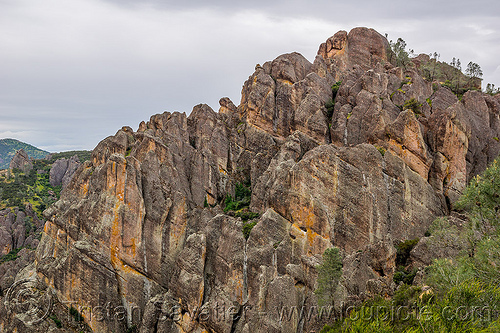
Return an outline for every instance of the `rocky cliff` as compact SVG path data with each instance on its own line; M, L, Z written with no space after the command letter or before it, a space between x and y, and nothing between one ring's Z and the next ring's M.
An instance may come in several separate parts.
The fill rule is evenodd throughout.
M68 159L64 158L57 159L53 164L50 170L49 177L50 184L53 186L62 186L63 189L67 186L80 164L78 156L74 155Z
M21 149L16 152L9 165L9 169L12 170L17 169L23 171L21 172L26 172L30 171L33 167L33 165L32 161L26 152L22 149Z
M446 214L469 179L487 166L500 152L499 99L471 90L460 100L448 89L424 80L414 66L406 71L387 62L388 40L372 29L358 28L337 33L321 45L313 64L295 52L258 66L243 86L241 101L237 107L227 98L221 99L219 113L204 104L195 107L189 116L178 112L154 115L135 131L126 126L97 145L90 160L82 164L61 194L61 199L45 212L47 220L32 272L64 303L76 307L94 332L123 332L135 326L140 332L306 332L320 329L323 323L319 318L306 318L293 311L284 319L279 312L316 307L317 267L326 248L339 246L344 259L344 281L336 304L353 304L376 292L391 296L394 289L395 242L422 236L435 218ZM251 200L246 210L260 214L249 222L238 213L223 210L234 196L237 185L247 183L251 190ZM413 98L418 102L418 109L404 109L405 103ZM250 223L255 226L246 236L241 229ZM338 93L330 88L338 82ZM333 111L324 106L332 103Z

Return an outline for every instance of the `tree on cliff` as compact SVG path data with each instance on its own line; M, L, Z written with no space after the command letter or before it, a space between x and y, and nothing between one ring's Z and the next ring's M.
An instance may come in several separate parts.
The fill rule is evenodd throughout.
M480 86L480 82L479 81L483 74L482 70L479 64L475 63L471 61L472 62L469 62L466 69L466 73L469 78L469 86Z
M406 48L407 44L402 38L398 38L396 42L390 41L389 44L391 50L389 60L397 66L402 68L406 68L406 67L410 62L410 54L413 53L413 50L407 51Z
M484 75L483 74L481 67L478 64L471 61L472 62L469 62L466 69L466 73L469 77L474 78L480 78Z
M327 248L323 254L323 263L317 266L318 274L318 287L315 292L318 297L318 301L319 305L334 305L335 301L334 297L340 283L342 275L342 260L338 248Z

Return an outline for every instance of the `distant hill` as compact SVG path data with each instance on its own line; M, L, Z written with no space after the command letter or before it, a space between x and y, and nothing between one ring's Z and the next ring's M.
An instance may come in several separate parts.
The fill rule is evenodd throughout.
M93 151L81 150L76 150L74 151L67 151L55 153L51 153L49 157L48 158L49 162L52 163L61 158L66 158L68 159L75 155L77 155L79 159L80 162L84 162L88 160L90 160L92 152Z
M10 161L15 154L17 150L22 149L31 157L35 159L40 159L45 157L49 152L45 151L26 143L13 139L0 139L0 169L8 169Z

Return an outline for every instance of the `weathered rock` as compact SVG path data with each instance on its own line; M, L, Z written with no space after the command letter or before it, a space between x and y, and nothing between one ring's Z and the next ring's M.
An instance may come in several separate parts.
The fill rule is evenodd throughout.
M478 91L470 91L465 93L461 101L463 108L464 116L467 120L471 132L469 142L467 156L467 180L469 180L475 175L484 171L487 167L498 155L500 151L500 143L498 139L500 136L500 119L499 121L500 105L498 100L491 97Z
M378 62L387 62L387 52L389 45L387 39L373 29L359 27L351 30L348 34L344 31L340 31L328 39L325 43L321 45L318 52L324 59L328 60L337 67L338 72L346 71L356 65L360 66L364 70L375 67Z
M57 186L61 185L63 189L68 185L77 169L80 165L79 159L77 155L73 155L70 159L62 158L55 161L52 166L50 170L49 177L50 184L53 186Z
M471 175L480 171L497 155L499 99L469 92L460 102L444 87L432 92L432 86L415 71L404 71L387 63L387 40L373 30L360 28L338 33L322 45L313 65L298 53L287 54L259 66L243 86L241 104L237 107L227 98L221 99L219 114L206 105L195 106L189 116L177 112L154 115L135 132L127 126L98 144L89 160L80 166L62 193L61 199L44 212L48 220L36 254L36 273L61 302L72 302L87 310L109 305L114 309L123 309L125 315L97 319L89 310L81 313L92 329L101 332L124 331L135 323L142 332L286 332L319 331L324 323L318 319L307 320L292 311L316 307L317 267L325 250L333 245L342 249L344 284L338 289L338 306L357 303L376 293L390 295L394 292L395 242L422 237L434 219L448 212L447 201L455 200ZM235 195L235 183L251 181L251 206L239 212L223 213L224 202ZM9 231L13 245L34 242L33 238L22 239L22 226L5 212L0 229L0 241ZM324 105L333 99L331 85L342 80L331 116ZM420 110L402 110L402 105L413 97L420 105ZM235 217L252 210L262 215L250 222ZM414 249L414 262L422 261L423 242ZM255 224L246 240L241 228L248 223Z
M30 171L33 167L33 163L31 159L26 152L22 149L21 149L16 152L10 163L9 168L10 170L17 169L21 170L22 172L26 172Z
M386 130L386 135L388 136L387 147L398 156L400 156L411 169L419 174L423 179L427 180L430 168L433 162L433 160L423 136L423 127L418 121L413 110L407 110L400 113L395 121L391 124L387 125Z
M264 67L258 67L253 75L245 82L242 92L242 97L240 107L241 113L245 115L248 123L276 136L285 137L289 135L295 130L299 130L320 142L329 142L329 133L326 115L325 103L332 99L331 85L332 81L320 76L313 71L313 66L301 54L293 53L280 56L271 63L266 63Z
M331 124L331 141L338 145L354 145L366 142L370 142L374 143L385 139L385 126L395 121L400 111L400 109L393 104L390 97L396 83L402 82L392 73L385 71L380 65L375 68L365 72L359 69L350 72L349 76L345 78L338 92Z
M8 254L13 248L12 236L10 230L6 227L2 225L1 227L0 225L0 256L2 256Z
M305 230L309 230L315 235L328 239L337 246L351 252L364 247L390 233L395 240L411 238L424 232L435 217L444 214L444 208L432 188L425 180L409 169L401 159L388 152L384 157L371 145L361 145L351 149L336 149L330 145L318 147L310 151L298 162L290 161L286 164L280 162L278 171L265 173L259 181L264 185L256 185L254 195L264 199L256 202L255 208L262 210L268 207L272 207L283 216ZM394 200L401 197L401 201Z
M459 217L453 215L436 220L435 223L440 227L434 228L430 236L421 238L415 247L410 251L409 268L422 267L430 265L434 259L449 258L455 257L466 250L468 246L468 241L461 232L466 222L466 221Z

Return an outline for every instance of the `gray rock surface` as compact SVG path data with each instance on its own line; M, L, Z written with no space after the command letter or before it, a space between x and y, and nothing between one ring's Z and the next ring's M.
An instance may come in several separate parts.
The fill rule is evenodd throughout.
M196 105L190 115L166 112L141 123L137 131L124 127L98 144L89 160L77 169L58 202L44 212L48 221L36 253L36 273L61 302L76 302L85 309L108 305L125 308L126 316L98 320L89 313L81 313L94 332L124 331L134 323L143 332L296 332L319 331L324 323L318 318L307 320L293 313L284 321L278 313L316 307L317 267L326 248L339 246L343 259L343 283L338 293L338 304L353 305L378 292L388 296L394 292L395 242L423 236L435 218L445 215L472 175L482 171L499 151L498 99L470 91L459 101L444 87L436 91L413 69L405 72L387 63L387 40L372 29L357 28L348 33L340 31L322 45L313 64L297 53L285 54L257 68L243 86L241 104L237 107L227 98L221 99L218 114L206 105ZM222 211L227 197L235 195L235 184L249 181L252 192L249 210L260 213L246 240L242 230L245 221ZM324 105L333 98L331 85L342 80L331 119ZM418 110L403 109L402 105L411 97L421 104ZM412 252L416 263L425 251L425 240ZM64 162L54 171L54 179L63 179ZM11 241L20 242L20 232Z
M61 185L63 189L68 185L77 169L80 165L79 159L77 155L73 155L70 159L62 158L55 161L52 165L49 175L49 179L51 186L57 186Z
M22 172L26 172L30 171L33 167L33 163L31 159L26 152L22 149L21 149L16 152L9 165L9 170L18 169L22 171Z

